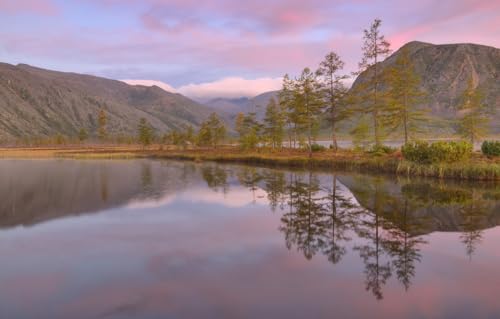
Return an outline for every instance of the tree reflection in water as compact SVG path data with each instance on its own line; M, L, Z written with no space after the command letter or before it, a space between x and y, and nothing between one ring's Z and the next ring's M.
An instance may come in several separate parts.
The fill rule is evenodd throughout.
M460 238L466 248L466 255L471 258L482 237L482 230L489 226L488 218L495 209L495 200L485 201L482 194L473 189L439 183L402 181L395 182L381 177L358 175L354 177L346 176L318 174L311 172L287 172L249 167L239 167L234 171L229 172L215 165L202 167L202 175L210 189L228 191L228 179L234 175L238 183L251 191L254 201L256 191L261 188L266 192L270 210L282 212L280 230L283 234L287 248L299 251L308 260L319 254L323 255L333 264L340 263L345 255L349 253L349 247L358 254L364 265L365 286L378 300L383 299L383 287L392 276L400 283L405 291L409 289L416 274L416 264L422 261L421 247L427 243L422 237L435 231L461 231ZM498 196L487 193L488 198Z

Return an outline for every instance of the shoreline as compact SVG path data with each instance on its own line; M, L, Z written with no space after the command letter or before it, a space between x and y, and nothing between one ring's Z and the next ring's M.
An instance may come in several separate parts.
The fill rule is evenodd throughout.
M500 158L489 159L476 152L468 162L452 164L445 163L437 165L420 165L403 160L400 153L378 156L344 150L335 153L331 150L314 153L311 159L304 151L287 149L280 151L261 150L250 152L244 152L234 147L223 147L219 149L189 149L185 150L153 148L144 149L139 146L119 146L97 145L94 146L53 147L41 148L0 148L0 159L18 159L57 158L80 159L125 159L144 158L182 160L199 162L208 161L223 163L236 163L272 167L310 169L333 169L366 173L376 173L397 176L418 177L478 181L500 181Z

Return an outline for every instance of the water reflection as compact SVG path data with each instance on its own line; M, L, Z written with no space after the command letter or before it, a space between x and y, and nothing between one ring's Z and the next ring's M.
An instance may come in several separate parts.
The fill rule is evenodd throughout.
M462 256L472 265L477 257L484 264L499 257L495 255L480 255L481 246L490 244L485 231L500 224L500 187L495 184L476 184L410 179L401 179L355 174L290 171L243 166L142 160L138 161L0 161L0 238L0 253L7 257L7 266L0 270L0 279L13 278L20 272L32 276L40 271L24 260L29 257L14 251L6 243L15 244L20 225L30 227L22 229L35 239L41 223L64 230L68 224L54 222L64 219L85 237L71 242L79 247L90 241L99 259L83 248L64 247L56 250L66 251L87 253L81 262L94 265L94 271L107 267L101 264L109 254L109 263L119 259L122 265L113 271L139 263L140 257L151 258L145 269L138 266L125 275L142 278L138 281L151 282L151 271L170 284L157 289L163 297L179 298L178 291L168 289L175 286L188 295L200 289L211 295L215 287L206 280L221 274L225 277L218 285L235 289L254 285L257 296L273 284L284 286L273 297L270 303L293 297L285 282L306 278L295 288L313 294L318 290L342 298L342 292L335 285L346 287L340 277L330 277L338 271L352 279L348 284L368 291L367 296L378 304L401 293L411 296L413 290L421 294L422 279L429 277L429 267L420 267L426 263L453 273L454 268L463 277L465 266L436 261L436 252L442 243L436 239L436 234L446 243L448 234L457 234L448 248L460 247ZM85 216L96 225L100 225L98 217L111 213L119 214L119 218L106 226L102 234L92 228L78 229L76 215ZM71 233L41 232L46 236L54 236L53 241L64 243ZM21 245L38 247L39 241L27 237ZM43 261L48 269L60 267L54 262L59 256L53 252L57 258ZM498 281L493 277L492 282L480 281L483 289L494 287ZM157 247L162 253L147 255L150 247ZM93 276L80 269L86 281ZM351 298L362 298L356 293L350 288ZM0 300L9 295L0 288ZM121 226L119 232L113 230L118 220ZM499 314L500 310L492 306L492 314ZM287 315L300 313L290 308ZM352 302L346 301L349 308L356 307ZM93 242L102 235L103 242ZM443 293L457 293L456 288ZM378 318L377 313L363 313ZM323 281L333 283L325 288ZM255 312L256 316L271 313ZM466 280L458 276L451 280ZM105 254L99 252L109 246ZM186 317L177 313L172 317Z

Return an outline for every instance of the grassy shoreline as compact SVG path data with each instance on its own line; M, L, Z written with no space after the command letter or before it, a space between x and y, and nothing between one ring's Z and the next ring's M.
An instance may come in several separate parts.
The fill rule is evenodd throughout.
M336 153L329 151L315 153L310 159L305 152L298 150L288 150L280 151L262 150L251 152L244 152L235 147L225 147L217 150L207 149L196 149L186 150L166 149L156 146L145 149L139 146L98 146L84 146L41 148L0 148L0 158L25 158L29 159L44 158L99 159L121 159L144 158L167 159L198 161L211 161L225 163L237 163L268 166L269 167L317 169L332 169L371 173L380 173L404 176L413 176L465 180L483 180L496 181L500 180L500 158L489 159L476 152L470 161L463 163L431 165L420 165L403 160L399 153L389 155L377 156L349 151L340 151Z

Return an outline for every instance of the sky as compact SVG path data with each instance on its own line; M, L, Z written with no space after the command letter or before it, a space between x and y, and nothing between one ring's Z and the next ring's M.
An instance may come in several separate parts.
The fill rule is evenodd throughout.
M216 97L253 96L270 90L279 89L283 74L297 75L305 67L315 68L329 51L336 51L346 63L345 74L355 71L361 56L363 29L367 29L375 18L383 20L382 29L394 51L407 42L415 40L437 44L448 43L477 43L500 48L500 0L421 0L417 1L387 0L214 0L210 1L196 0L0 0L0 61L13 64L24 63L48 69L91 74L138 84L154 85L201 100Z

